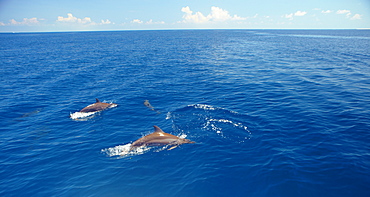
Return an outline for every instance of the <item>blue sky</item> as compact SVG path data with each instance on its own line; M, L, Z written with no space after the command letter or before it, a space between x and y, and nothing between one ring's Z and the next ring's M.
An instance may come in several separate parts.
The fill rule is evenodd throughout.
M29 31L33 32L56 31L83 31L106 30L139 30L162 29L345 29L370 28L370 0L250 0L61 0L57 1L49 0L0 0L0 32L14 32Z

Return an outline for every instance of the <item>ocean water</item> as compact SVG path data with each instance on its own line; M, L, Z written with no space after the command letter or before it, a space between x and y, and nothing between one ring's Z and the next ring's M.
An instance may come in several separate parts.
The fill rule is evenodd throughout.
M370 31L366 30L174 30L168 31L67 32L61 33L32 33L0 34L0 149L0 196L126 196L130 197L155 196L259 196L273 197L306 196L370 196ZM166 132L192 140L196 144L184 144L171 150L161 147L144 150L135 154L123 156L118 153L135 140L153 131L153 125L159 126ZM117 107L109 109L78 121L71 119L69 115L94 102L96 97L105 102L118 103ZM143 100L148 100L155 110L146 107Z

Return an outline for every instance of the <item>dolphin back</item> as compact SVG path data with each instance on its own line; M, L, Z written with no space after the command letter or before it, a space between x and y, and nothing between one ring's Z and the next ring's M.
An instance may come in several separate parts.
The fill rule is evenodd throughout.
M132 143L132 148L136 147L145 146L156 146L171 145L175 147L182 144L191 143L196 143L187 139L180 138L171 134L166 133L157 126L154 125L154 132L139 139Z
M112 105L113 104L105 103L101 102L97 97L96 99L96 103L90 105L82 109L80 112L93 112L100 111L104 110Z

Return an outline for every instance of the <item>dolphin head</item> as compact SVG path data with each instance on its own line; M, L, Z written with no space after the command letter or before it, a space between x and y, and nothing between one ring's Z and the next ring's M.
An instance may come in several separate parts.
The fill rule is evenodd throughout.
M179 137L178 144L185 144L189 143L190 144L195 143L195 142L188 139L180 138Z

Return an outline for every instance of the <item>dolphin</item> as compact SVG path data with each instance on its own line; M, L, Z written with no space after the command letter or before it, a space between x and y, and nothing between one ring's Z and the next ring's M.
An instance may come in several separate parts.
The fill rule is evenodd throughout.
M149 100L144 100L144 105L150 109L157 112L158 114L162 113L156 110L155 109L149 102Z
M38 109L36 110L35 110L31 112L25 113L21 116L18 118L25 118L31 116L40 112L42 110Z
M70 114L70 118L74 119L75 120L84 120L88 117L91 116L96 113L104 110L108 108L116 107L118 105L114 103L104 103L100 101L100 100L96 98L96 103L89 105L81 110Z
M31 112L24 113L23 115L16 118L15 117L15 121L24 121L25 118L32 116L42 111L40 110L42 109L39 109L35 110Z
M168 145L172 146L167 150L171 150L182 144L192 143L196 143L187 139L181 138L164 132L157 126L153 126L155 130L154 132L139 139L132 143L131 146L130 151L136 148L147 146L161 146Z
M79 111L80 112L95 112L102 111L110 107L113 107L118 105L114 103L104 103L100 101L100 100L96 98L96 103L90 105L86 107Z
M149 100L144 100L144 105L152 110L154 110L154 108L149 102Z

